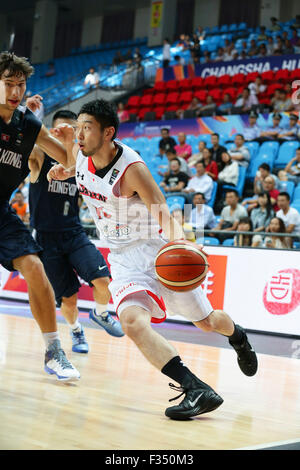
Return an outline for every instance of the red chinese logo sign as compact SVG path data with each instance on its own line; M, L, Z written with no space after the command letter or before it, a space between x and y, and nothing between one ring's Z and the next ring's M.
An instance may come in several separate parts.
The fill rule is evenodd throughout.
M263 292L263 302L265 307L268 312L274 315L284 315L289 313L296 309L300 304L300 271L296 269L285 269L274 273L266 285Z

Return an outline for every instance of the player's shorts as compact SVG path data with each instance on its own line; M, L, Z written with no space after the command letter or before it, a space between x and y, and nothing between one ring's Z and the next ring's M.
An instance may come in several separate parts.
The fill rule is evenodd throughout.
M48 278L54 290L57 304L60 307L63 297L70 297L78 292L81 285L79 281L78 276L86 282L92 287L92 281L98 278L105 277L110 277L110 272L102 255L93 243L89 239L83 229L78 228L61 232L36 232L36 241L42 246L43 250L40 256L42 261Z
M200 321L206 318L213 310L213 309L201 286L189 292L177 292L169 290L158 281L155 274L154 261L158 251L167 242L161 239L159 240L150 240L132 247L124 248L117 250L112 249L108 257L110 265L112 280L109 287L117 313L120 316L123 310L130 306L139 306L144 307L140 295L136 296L137 293L146 292L151 300L151 311L149 305L145 306L146 310L150 310L152 317L152 322L158 323L164 321L166 317L166 311L170 316L179 315L192 322Z
M22 256L39 253L42 249L34 239L25 225L17 215L13 212L8 203L0 204L0 262L8 271L14 271L13 260Z

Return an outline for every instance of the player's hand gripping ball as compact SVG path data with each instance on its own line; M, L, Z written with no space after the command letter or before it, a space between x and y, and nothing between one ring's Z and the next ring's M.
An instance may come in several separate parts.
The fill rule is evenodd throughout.
M155 259L155 269L157 277L162 284L169 289L176 291L187 291L192 290L199 286L204 280L207 274L209 266L207 259L207 255L202 251L201 247L192 242L185 240L176 240L165 245L160 249Z

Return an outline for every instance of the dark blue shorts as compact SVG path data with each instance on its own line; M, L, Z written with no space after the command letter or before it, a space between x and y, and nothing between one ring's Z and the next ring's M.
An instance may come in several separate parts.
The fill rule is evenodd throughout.
M88 283L92 287L92 281L98 278L105 277L110 277L110 272L102 255L92 242L89 239L83 229L77 229L60 232L37 232L36 236L36 240L43 250L40 256L43 263L48 278L54 290L57 304L59 306L61 305L62 297L70 297L78 292L81 285L78 279L78 276Z
M30 232L21 220L10 207L8 203L0 204L0 262L8 271L14 271L13 260L22 256L26 255L39 253L42 249L33 238L30 233Z

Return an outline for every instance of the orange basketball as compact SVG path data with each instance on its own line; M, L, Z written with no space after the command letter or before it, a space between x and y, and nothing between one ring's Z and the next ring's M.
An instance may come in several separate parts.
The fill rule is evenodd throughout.
M155 259L155 268L156 274L160 282L166 287L175 291L187 291L192 290L199 286L205 279L209 266L206 255L196 244L186 240L178 240L173 242L169 242L160 249Z

